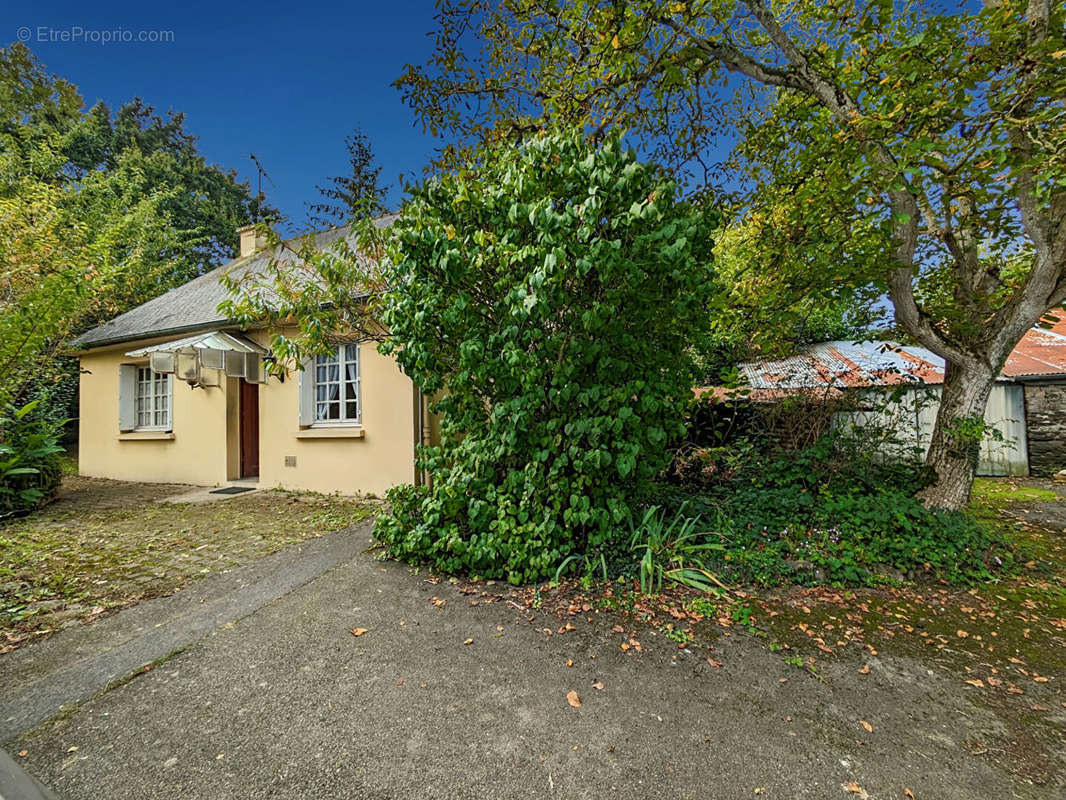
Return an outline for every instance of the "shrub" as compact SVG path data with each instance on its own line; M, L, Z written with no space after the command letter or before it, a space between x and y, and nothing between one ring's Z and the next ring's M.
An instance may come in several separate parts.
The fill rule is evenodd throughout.
M927 510L914 494L930 482L927 470L916 463L879 464L844 437L828 435L807 449L755 454L736 468L730 478L711 483L660 486L659 501L670 512L681 510L716 521L716 542L725 543L725 552L709 568L722 571L734 580L771 584L789 580L804 583L868 584L924 575L956 582L973 582L1012 565L1012 553L1000 534L965 513Z
M396 556L428 561L438 568L521 582L547 577L571 554L590 552L616 534L651 481L669 462L668 444L683 435L683 413L693 385L685 350L706 326L711 286L711 213L678 200L676 184L656 167L643 164L613 136L597 148L578 131L539 136L518 147L502 147L486 154L479 168L446 175L418 189L395 226L391 270L383 317L392 337L384 346L427 395L439 397L432 409L441 415L441 445L422 449L419 462L432 479L432 491L397 490L391 494L393 514L381 520L376 533Z
M18 408L8 405L0 419L0 519L35 508L54 497L61 479L59 456L63 449L58 444L66 420L55 420L41 413L35 401Z

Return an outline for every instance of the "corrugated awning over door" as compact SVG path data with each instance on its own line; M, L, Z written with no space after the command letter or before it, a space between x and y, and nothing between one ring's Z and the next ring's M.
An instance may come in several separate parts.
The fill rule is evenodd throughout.
M263 367L263 361L270 351L245 337L221 331L213 331L126 352L126 356L136 358L149 357L151 368L156 372L176 375L179 379L202 385L219 385L204 370L224 371L227 376L257 383L265 382L266 377Z
M265 348L242 336L220 331L213 331L134 350L125 354L130 357L142 357L157 353L168 353L191 352L198 350L214 350L247 353L255 353L261 355L266 355L270 352Z

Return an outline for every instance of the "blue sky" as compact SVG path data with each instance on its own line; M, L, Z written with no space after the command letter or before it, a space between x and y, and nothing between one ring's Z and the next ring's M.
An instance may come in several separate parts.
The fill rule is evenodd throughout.
M429 0L382 3L329 3L285 4L189 1L180 3L64 2L9 3L0 22L0 43L23 39L49 70L77 84L88 106L100 99L114 107L137 95L161 110L185 111L187 130L199 137L200 151L212 162L235 169L254 186L255 168L248 155L255 152L276 186L263 185L271 202L301 225L306 217L305 203L317 199L315 184L348 170L343 138L359 123L371 138L386 182L394 185L390 203L398 202L397 174L415 175L432 156L435 143L416 126L412 112L402 104L399 92L390 85L407 62L421 63L432 53L433 3ZM135 37L142 31L173 31L172 42L155 43L86 41L120 30Z

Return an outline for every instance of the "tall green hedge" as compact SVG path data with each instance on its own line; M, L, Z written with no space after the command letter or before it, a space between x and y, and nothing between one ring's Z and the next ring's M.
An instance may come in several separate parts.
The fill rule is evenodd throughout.
M389 285L383 317L392 337L383 347L428 395L439 398L432 408L442 416L442 445L423 449L420 461L432 479L432 492L405 487L392 493L393 516L382 519L376 533L395 555L430 562L438 568L521 582L542 578L569 555L604 542L618 530L649 481L669 461L666 444L683 433L682 414L693 384L685 348L705 326L713 285L711 234L718 220L713 213L681 201L676 184L657 167L643 163L615 136L594 147L578 130L538 136L517 147L493 149L476 165L418 188L395 227Z

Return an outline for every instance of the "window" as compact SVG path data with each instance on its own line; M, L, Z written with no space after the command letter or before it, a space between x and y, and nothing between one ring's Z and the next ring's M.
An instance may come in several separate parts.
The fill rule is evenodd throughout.
M360 422L361 407L360 398L359 345L353 343L339 344L334 353L317 356L313 362L313 425L356 424Z
M137 367L135 390L135 406L136 422L135 429L169 429L171 425L171 383L169 375L154 372L150 367Z

